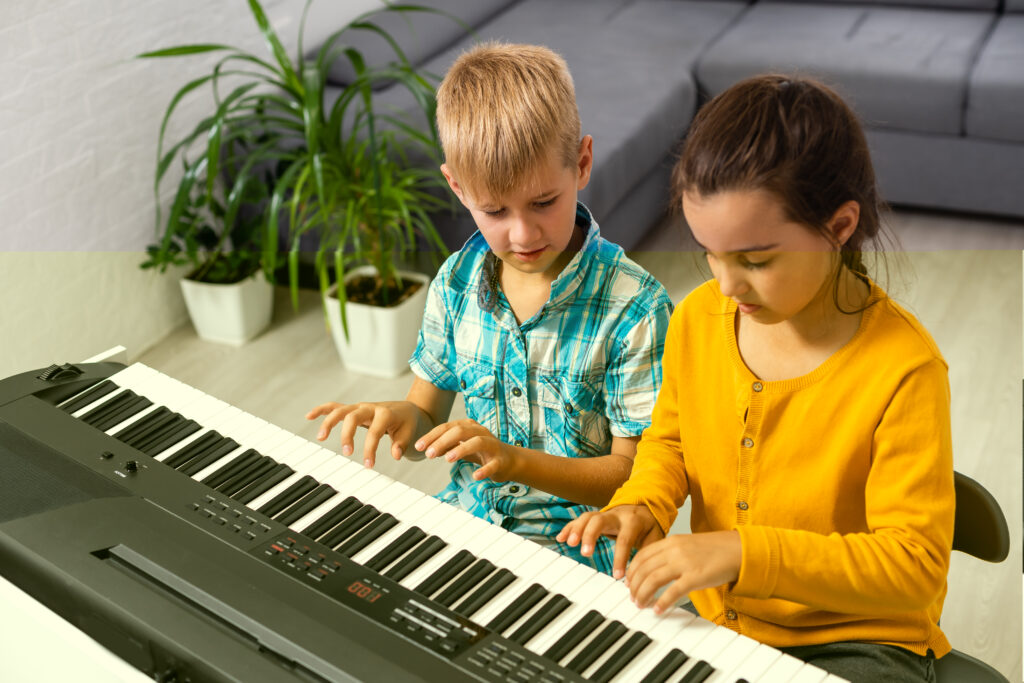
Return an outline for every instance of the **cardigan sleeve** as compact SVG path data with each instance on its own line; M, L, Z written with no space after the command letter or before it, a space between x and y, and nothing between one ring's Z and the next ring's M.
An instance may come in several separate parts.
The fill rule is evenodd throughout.
M617 491L604 510L621 505L647 505L664 532L667 533L687 495L688 489L681 446L678 407L682 314L682 307L678 307L670 320L662 360L662 382L653 411L651 426L643 431L629 479Z
M825 535L803 530L756 526L738 526L744 551L739 577L733 588L734 594L759 598L780 598L835 612L882 615L926 608L943 595L951 550L955 506L950 425L950 401L947 368L941 358L934 358L907 373L892 396L874 432L872 458L865 489L865 509L867 532Z

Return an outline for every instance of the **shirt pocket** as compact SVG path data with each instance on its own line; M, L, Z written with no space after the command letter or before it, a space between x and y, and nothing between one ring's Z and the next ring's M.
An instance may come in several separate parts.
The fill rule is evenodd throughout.
M458 371L459 389L463 396L467 416L487 428L493 435L498 436L497 412L495 399L496 391L496 378L493 368L472 364L461 365Z
M603 412L603 400L600 392L588 383L570 380L558 375L541 375L539 379L538 401L543 415L546 439L558 447L561 452L572 457L586 457L606 454L610 451L611 439L608 421Z

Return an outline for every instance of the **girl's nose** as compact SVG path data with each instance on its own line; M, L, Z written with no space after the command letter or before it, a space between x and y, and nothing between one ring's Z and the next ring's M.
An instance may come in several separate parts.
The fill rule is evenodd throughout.
M715 274L715 277L719 284L720 289L723 295L729 297L736 297L745 294L749 288L742 273L738 272L736 268L727 266L720 266Z

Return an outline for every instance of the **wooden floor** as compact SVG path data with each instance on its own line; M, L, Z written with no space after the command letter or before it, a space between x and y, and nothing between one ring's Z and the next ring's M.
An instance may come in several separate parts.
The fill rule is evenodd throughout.
M1022 338L1024 224L937 214L901 212L893 215L890 223L906 249L903 268L890 274L890 292L930 330L950 365L955 468L981 482L998 499L1009 521L1012 546L1010 559L996 566L954 552L942 625L954 646L993 665L1012 681L1022 681L1022 450L1022 380L1024 376L1024 344ZM396 399L404 396L411 374L385 381L348 372L341 366L313 292L303 292L299 311L292 311L285 290L278 290L273 328L240 349L200 341L187 324L135 359L298 435L314 440L317 426L303 418L308 409L321 402ZM676 302L703 279L699 258L677 221L667 220L631 255L663 282ZM378 470L430 494L438 491L448 478L442 462L395 463L382 447ZM688 511L684 509L674 530L685 531ZM456 402L455 415L465 415L461 402Z

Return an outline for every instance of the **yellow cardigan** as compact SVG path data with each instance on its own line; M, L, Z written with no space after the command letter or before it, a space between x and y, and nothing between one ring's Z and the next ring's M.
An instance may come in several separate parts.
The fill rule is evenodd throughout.
M692 499L691 531L739 530L743 558L737 582L689 594L701 616L774 647L856 640L896 645L920 654L946 655L951 646L937 625L945 595L954 519L954 493L947 366L931 337L918 321L872 284L873 305L868 308L854 337L817 369L801 377L780 381L759 381L741 360L734 332L735 304L711 281L696 288L673 313L664 350L663 380L650 427L643 433L629 480L616 493L608 505L646 504L666 534L687 495Z

